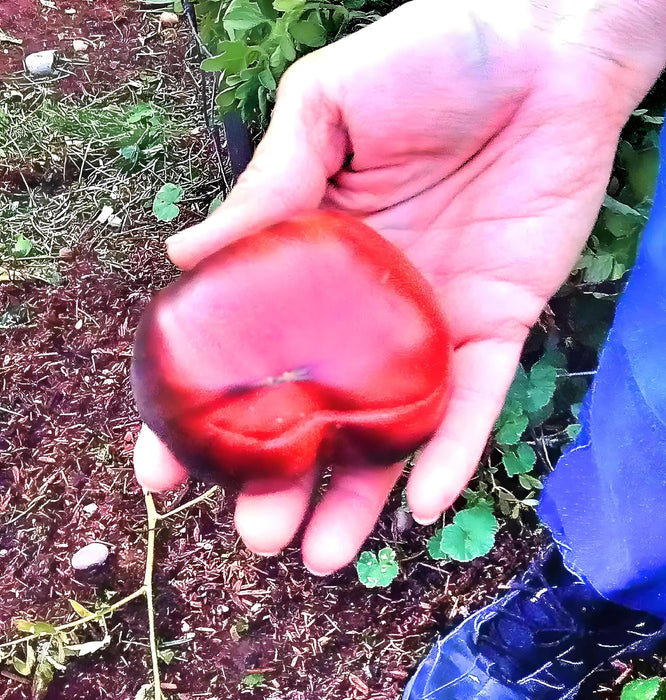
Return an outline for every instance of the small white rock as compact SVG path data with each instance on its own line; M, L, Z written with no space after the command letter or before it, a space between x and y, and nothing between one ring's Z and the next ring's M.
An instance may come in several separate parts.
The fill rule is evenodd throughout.
M98 506L94 503L90 503L83 507L83 510L87 513L91 515L97 511L98 510Z
M105 205L97 218L97 223L106 223L109 218L113 215L113 209L111 206Z
M110 216L107 222L109 226L114 227L116 228L121 226L122 220L121 218L116 215L111 215L113 216Z
M162 27L174 27L178 25L179 21L178 15L172 12L162 12L160 16L159 22Z
M30 74L37 77L45 77L53 74L56 52L55 50L46 50L27 55L25 58L25 67Z
M109 555L109 548L102 543L95 542L85 546L77 551L72 557L71 562L73 568L77 570L86 570L105 563Z
M191 628L191 626L186 622L188 621L183 621L181 625L181 628L182 632L189 632Z
M88 42L79 39L75 39L72 43L73 48L75 52L84 52L88 50Z

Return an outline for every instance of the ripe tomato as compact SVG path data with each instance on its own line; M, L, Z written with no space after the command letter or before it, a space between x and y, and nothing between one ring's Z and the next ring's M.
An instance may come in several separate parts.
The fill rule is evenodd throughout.
M241 481L258 476L297 476L326 461L387 464L407 455L432 435L442 418L448 397L451 351L450 336L431 287L401 252L364 223L345 215L316 211L272 226L236 242L215 253L156 296L143 315L137 332L132 369L133 390L142 418L192 473L219 481Z

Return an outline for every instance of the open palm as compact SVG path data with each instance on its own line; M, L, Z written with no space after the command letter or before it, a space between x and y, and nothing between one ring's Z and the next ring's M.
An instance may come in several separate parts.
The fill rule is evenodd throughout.
M455 500L472 475L513 376L527 332L576 261L601 204L620 130L634 105L632 96L618 99L617 85L624 77L613 62L581 49L560 50L550 45L531 17L511 25L494 9L485 14L425 0L414 0L375 24L298 62L283 79L270 128L248 169L221 208L207 221L172 238L167 246L172 260L184 270L230 241L303 210L319 207L339 209L359 216L406 252L434 287L452 329L455 346L452 399L441 427L422 453L409 478L408 499L416 520L432 523ZM403 465L372 469L354 464L335 465L332 481L306 527L302 546L304 562L315 573L326 574L350 562L371 529ZM248 483L237 500L236 525L245 542L254 551L271 555L288 544L304 518L317 477L310 475L296 481L266 480ZM184 480L185 472L145 427L135 450L137 477L148 488L165 489Z

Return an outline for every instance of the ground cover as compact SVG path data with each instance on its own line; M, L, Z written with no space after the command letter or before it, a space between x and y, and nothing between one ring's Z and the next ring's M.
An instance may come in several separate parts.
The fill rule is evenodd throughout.
M3 33L26 43L4 42L0 111L0 643L18 637L16 619L41 620L56 625L78 618L70 599L92 610L133 593L143 582L147 535L145 501L131 474L131 451L139 426L127 381L135 323L152 293L175 277L162 249L165 236L205 216L211 203L229 185L202 116L200 80L188 27L166 32L155 13L112 0L92 5L85 0L55 5L20 0L22 13L0 14ZM155 608L164 695L173 698L264 698L298 700L393 700L438 628L449 627L493 598L542 546L532 510L540 479L575 429L574 408L589 380L599 345L649 201L659 97L646 114L635 116L622 147L608 203L578 273L553 302L531 339L525 355L525 378L518 381L500 422L498 439L489 446L472 501L489 500L501 522L494 548L486 555L465 563L431 558L437 526L423 528L413 523L398 486L365 549L393 548L400 574L386 588L364 588L353 567L319 581L300 565L296 546L278 558L263 559L247 553L232 530L232 493L221 493L168 521L158 532L154 563ZM91 653L69 657L44 691L47 698L136 698L150 679L149 631L145 606L137 598L107 620L108 636L97 622L78 632L78 643L104 641ZM23 675L29 645L14 646L0 669L0 700L18 700L36 695L31 673ZM57 47L64 55L60 78L33 81L20 72L20 52ZM618 681L660 671L658 657L611 670L589 692L591 697L619 697ZM106 543L112 552L106 565L92 575L75 572L70 555L93 540ZM169 181L183 188L177 218L160 223L152 213L154 195ZM175 508L204 492L205 486L193 484L157 501L160 512ZM96 40L85 61L73 53L73 38L91 38L84 21L94 23ZM43 22L42 35L26 21Z

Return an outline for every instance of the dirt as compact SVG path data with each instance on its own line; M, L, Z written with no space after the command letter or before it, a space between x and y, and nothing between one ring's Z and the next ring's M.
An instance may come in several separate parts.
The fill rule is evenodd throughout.
M122 84L142 67L147 67L155 56L153 45L160 32L156 15L152 15L153 22L145 22L145 16L136 5L125 0L0 0L0 77L7 78L24 75L23 59L30 53L45 50L57 50L58 79L45 79L65 94L94 92ZM160 51L164 65L182 66L183 43L173 41ZM75 51L74 40L86 41L87 46L84 51ZM22 43L16 43L2 38L2 33Z
M14 617L63 621L70 613L68 597L91 606L110 588L119 598L142 585L145 526L141 493L131 474L131 450L139 425L130 393L128 370L134 328L152 289L164 285L173 275L156 240L138 246L124 264L125 275L106 268L90 250L75 250L73 261L60 263L66 284L54 288L38 284L4 285L0 292L0 310L20 309L24 322L4 331L0 383L3 431L0 441L0 511L11 516L0 532L0 637L10 635ZM244 676L259 669L289 698L395 698L420 650L441 623L448 625L485 603L533 554L538 544L534 537L519 538L505 528L497 547L487 559L461 566L432 567L423 549L431 528L418 528L409 519L404 532L396 525L397 495L374 533L375 541L393 545L407 562L405 573L388 591L364 590L351 568L323 581L310 576L300 564L296 547L279 558L262 559L248 553L237 541L232 522L232 497L226 496L213 507L199 506L195 517L179 519L171 535L160 536L156 577L158 630L164 640L182 639L187 630L196 634L165 672L165 681L181 699L208 692L211 696L234 697ZM146 679L146 615L139 602L113 619L111 648L96 658L77 661L55 680L48 698L132 698ZM91 581L72 570L69 558L80 547L97 539L111 545L111 562ZM0 693L2 700L27 697L26 690L9 683ZM185 488L169 504L177 504L194 494ZM258 698L267 696L264 689L246 695ZM98 507L92 515L83 508L92 503Z

